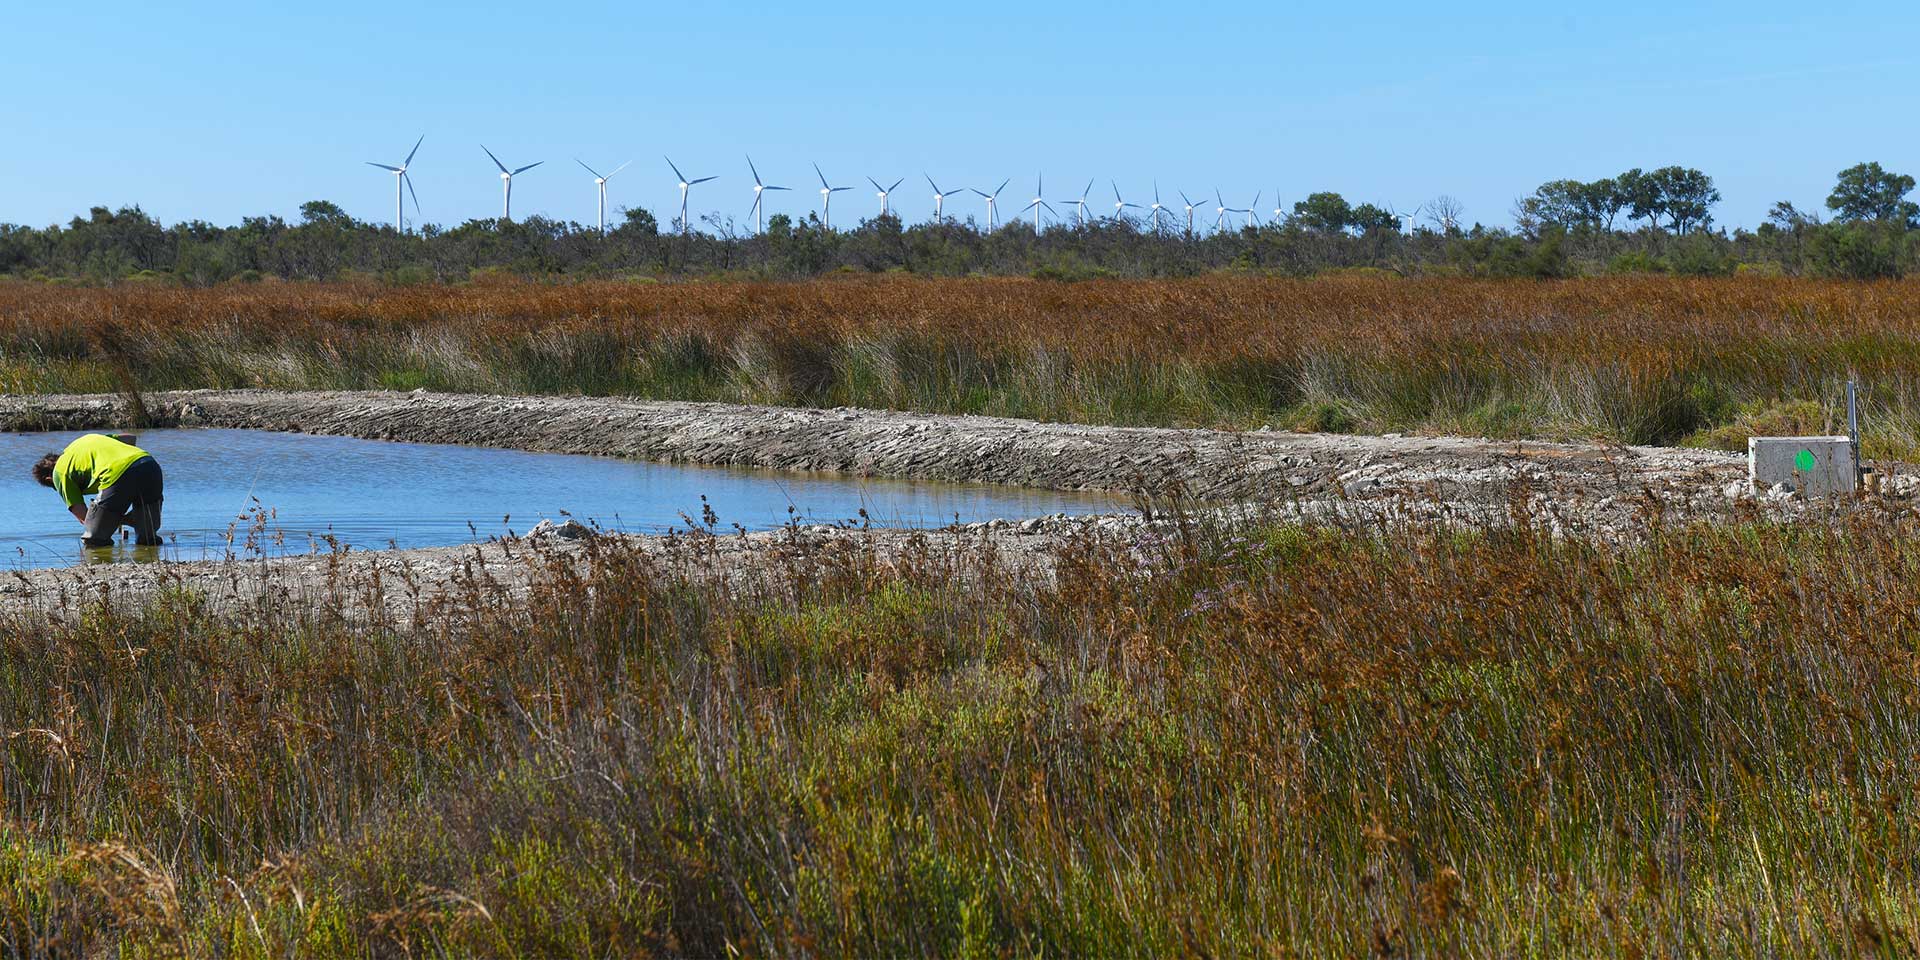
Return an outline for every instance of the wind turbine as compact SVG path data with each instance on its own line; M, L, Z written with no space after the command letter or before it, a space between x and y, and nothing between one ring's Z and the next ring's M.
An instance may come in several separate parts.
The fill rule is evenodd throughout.
M891 186L883 187L875 180L869 176L870 181L877 191L877 196L882 205L881 216L885 217L890 215L890 206L889 195L905 178L897 179Z
M764 211L763 200L765 191L786 191L791 188L780 186L764 185L756 170L749 155L747 159L754 178L754 200L751 214L756 219L756 233L764 233Z
M1405 235L1411 236L1414 232L1417 215L1421 213L1423 207L1415 207L1411 213L1399 213L1394 206L1389 205L1389 212L1395 217L1396 221L1404 221L1405 227L1404 231Z
M1218 189L1216 187L1217 214L1214 229L1218 232L1228 213L1233 212L1237 212L1226 207Z
M1114 218L1116 222L1121 221L1124 217L1124 209L1129 208L1139 208L1141 205L1125 202L1122 198L1117 186L1117 182L1113 182L1114 193L1116 198Z
M688 209L688 198L691 186L716 179L716 175L690 180L684 176L670 158L662 155L677 176L681 202L679 218L682 234L688 233L690 228Z
M423 133L400 166L393 166L372 162L366 163L391 172L396 176L396 215L394 223L396 231L404 233L403 206L401 188L403 183L410 194L413 189L407 170L424 137ZM419 210L417 194L414 194L417 214Z
M929 176L923 174L933 191L933 198L935 202L934 220L937 222L943 219L943 204L945 196L949 194L962 192L960 190L944 191L933 182Z
M1195 230L1194 223L1194 215L1198 205L1185 196L1184 192L1180 192L1184 204L1187 220L1187 233L1192 236Z
M996 227L996 210L997 196L1011 180L1007 178L997 189L990 194L976 189L972 191L984 198L986 202L987 218L987 232L992 233Z
M503 183L503 220L511 221L510 207L512 178L517 175L540 165L545 161L540 161L510 171L482 144L484 150L500 170L500 177Z
M1273 222L1279 226L1286 217L1286 213L1284 208L1279 189L1276 189L1275 199L1276 207L1273 211Z
M606 202L606 184L608 180L631 164L631 160L624 163L604 177L576 157L576 162L593 175L597 187L598 197L598 224L599 232L604 235L606 231L605 224Z
M1154 200L1150 207L1150 213L1152 229L1157 236L1161 231L1161 217L1164 207L1160 200L1156 181L1154 187Z
M1087 210L1088 206L1087 197L1094 182L1092 178L1077 200L1063 201L1063 203L1072 203L1075 208L1076 224L1084 228L1088 221Z
M1041 208L1045 208L1046 212L1053 213L1057 217L1057 213L1043 198L1043 174L1037 179L1036 194L1026 209L1033 211L1035 235L1039 234L1041 230Z
M816 173L822 185L820 192L823 199L822 224L825 229L831 231L830 212L830 202L832 193L853 189L846 186L834 187L829 184L815 162Z
M1257 191L1255 197L1248 208L1243 208L1232 211L1246 214L1250 225L1256 227L1260 225L1257 212L1261 192Z

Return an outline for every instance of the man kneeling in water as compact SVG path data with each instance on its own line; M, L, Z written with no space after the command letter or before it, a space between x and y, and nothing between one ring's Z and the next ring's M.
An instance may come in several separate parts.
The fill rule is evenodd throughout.
M34 480L57 491L83 527L83 543L89 547L108 547L121 526L132 526L139 546L158 546L163 496L163 474L156 460L133 444L133 435L88 434L70 443L62 454L48 454L32 465ZM99 494L89 508L83 504L88 494Z

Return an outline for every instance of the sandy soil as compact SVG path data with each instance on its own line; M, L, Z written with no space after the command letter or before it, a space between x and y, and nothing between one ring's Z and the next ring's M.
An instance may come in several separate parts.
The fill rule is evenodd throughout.
M562 453L610 453L648 460L1066 489L1124 491L1207 504L1254 501L1281 515L1362 522L1396 519L1474 524L1506 522L1519 508L1557 531L1623 538L1654 523L1720 518L1755 509L1790 514L1809 508L1776 492L1751 490L1742 456L1709 451L1414 436L1362 436L1103 427L853 409L798 409L574 397L510 397L407 393L188 391L146 396L153 425L266 429L417 442L469 444ZM399 583L372 602L390 605L450 594L474 576L522 582L530 565L524 543L263 561L93 567L16 573L0 579L0 609L58 611L103 594L121 599L182 586L227 601L338 590L342 581ZM906 550L948 552L986 545L1043 568L1052 546L1089 531L1131 536L1144 526L1140 517L987 524L929 533L804 531L713 538L707 547L747 565L755 557L858 540L884 555ZM0 430L82 430L132 425L120 398L98 395L0 397ZM1919 480L1897 465L1882 465L1889 497L1909 498ZM664 553L688 549L665 538L635 538ZM563 554L585 548L554 539L542 551Z

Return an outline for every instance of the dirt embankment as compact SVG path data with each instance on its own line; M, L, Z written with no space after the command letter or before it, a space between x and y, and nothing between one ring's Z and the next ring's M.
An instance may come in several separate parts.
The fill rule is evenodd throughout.
M1069 490L1180 492L1201 500L1423 493L1446 500L1504 502L1514 480L1527 480L1567 497L1641 490L1695 490L1740 477L1740 458L1707 451L1508 442L1441 437L1359 436L1090 426L971 416L947 416L855 409L804 409L574 397L512 397L409 393L190 391L148 395L146 404L157 425L264 429L414 442L465 444L573 454L608 454L654 461L811 471L954 482L981 482ZM123 401L104 395L0 396L0 430L75 430L127 425Z
M1742 457L1710 451L1499 441L1446 437L1358 436L1105 427L852 409L818 410L574 397L539 398L399 393L196 391L150 395L145 401L155 425L266 429L415 442L469 444L561 453L610 454L657 461L1079 490L1138 491L1211 503L1258 501L1269 516L1368 522L1403 520L1473 524L1505 522L1517 506L1557 531L1619 538L1652 523L1725 516L1751 505L1788 514L1805 506L1748 488ZM389 605L449 594L474 575L524 584L527 552L507 543L465 547L284 560L30 571L0 577L0 609L62 609L104 592L125 598L179 587L230 601L318 592L378 575L393 587L376 600ZM856 539L884 556L907 550L960 551L986 546L1044 570L1052 547L1089 530L1132 537L1149 524L1136 516L984 524L927 533L804 531L816 544L796 546L793 530L717 540L723 564L749 565L789 551ZM127 412L114 396L0 396L0 430L83 430L127 425ZM639 538L650 551L684 549L665 538ZM1915 478L1904 475L1888 488L1910 496Z

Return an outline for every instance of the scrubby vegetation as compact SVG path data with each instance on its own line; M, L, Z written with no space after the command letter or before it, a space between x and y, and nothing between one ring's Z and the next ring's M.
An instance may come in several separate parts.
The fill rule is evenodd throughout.
M905 272L925 276L993 275L1059 279L1183 277L1230 271L1297 277L1356 270L1430 276L1555 278L1630 273L1720 276L1736 273L1863 279L1902 277L1920 265L1920 206L1906 199L1916 180L1872 162L1840 170L1823 214L1778 202L1755 229L1713 229L1720 193L1703 170L1673 165L1593 180L1551 180L1513 203L1510 227L1468 221L1458 200L1442 195L1411 212L1319 191L1268 211L1256 200L1237 210L1216 196L1215 218L1181 219L1170 193L1159 217L1070 215L1036 230L1031 220L1010 219L987 231L968 216L909 224L896 213L864 220L851 230L829 228L816 216L773 215L762 234L720 214L664 231L649 211L630 208L610 230L535 216L522 221L484 219L397 232L391 225L358 221L328 200L307 201L295 223L276 216L248 217L235 227L192 221L163 225L138 207L96 208L66 224L37 228L0 223L0 275L60 283L209 284L270 278L323 281L375 277L394 284L459 281L499 273L528 277L798 279L842 272Z
M9 616L0 635L0 938L10 955L99 953L276 956L938 955L1477 956L1573 954L1759 956L1909 953L1920 930L1915 823L1919 540L1910 520L1868 515L1832 526L1658 530L1631 547L1548 538L1526 525L1479 535L1407 528L1218 527L1190 518L1135 551L1093 539L1063 549L1054 579L1021 574L983 547L882 565L858 546L787 552L716 581L697 536L664 561L603 540L576 567L535 551L525 561L545 570L525 599L478 578L421 616L350 617L348 595L408 592L406 580L335 584L316 598L221 609L186 593L135 610L90 600L86 618Z
M848 278L796 283L488 282L458 285L240 283L205 290L0 284L0 390L17 393L216 387L427 389L464 392L609 394L798 405L850 405L1105 423L1377 431L1412 430L1744 447L1746 425L1801 432L1834 429L1843 379L1855 373L1867 387L1869 455L1912 456L1920 421L1920 285L1761 278L1605 278L1543 283L1371 277L1294 280L1248 277L1064 283L1009 279Z

